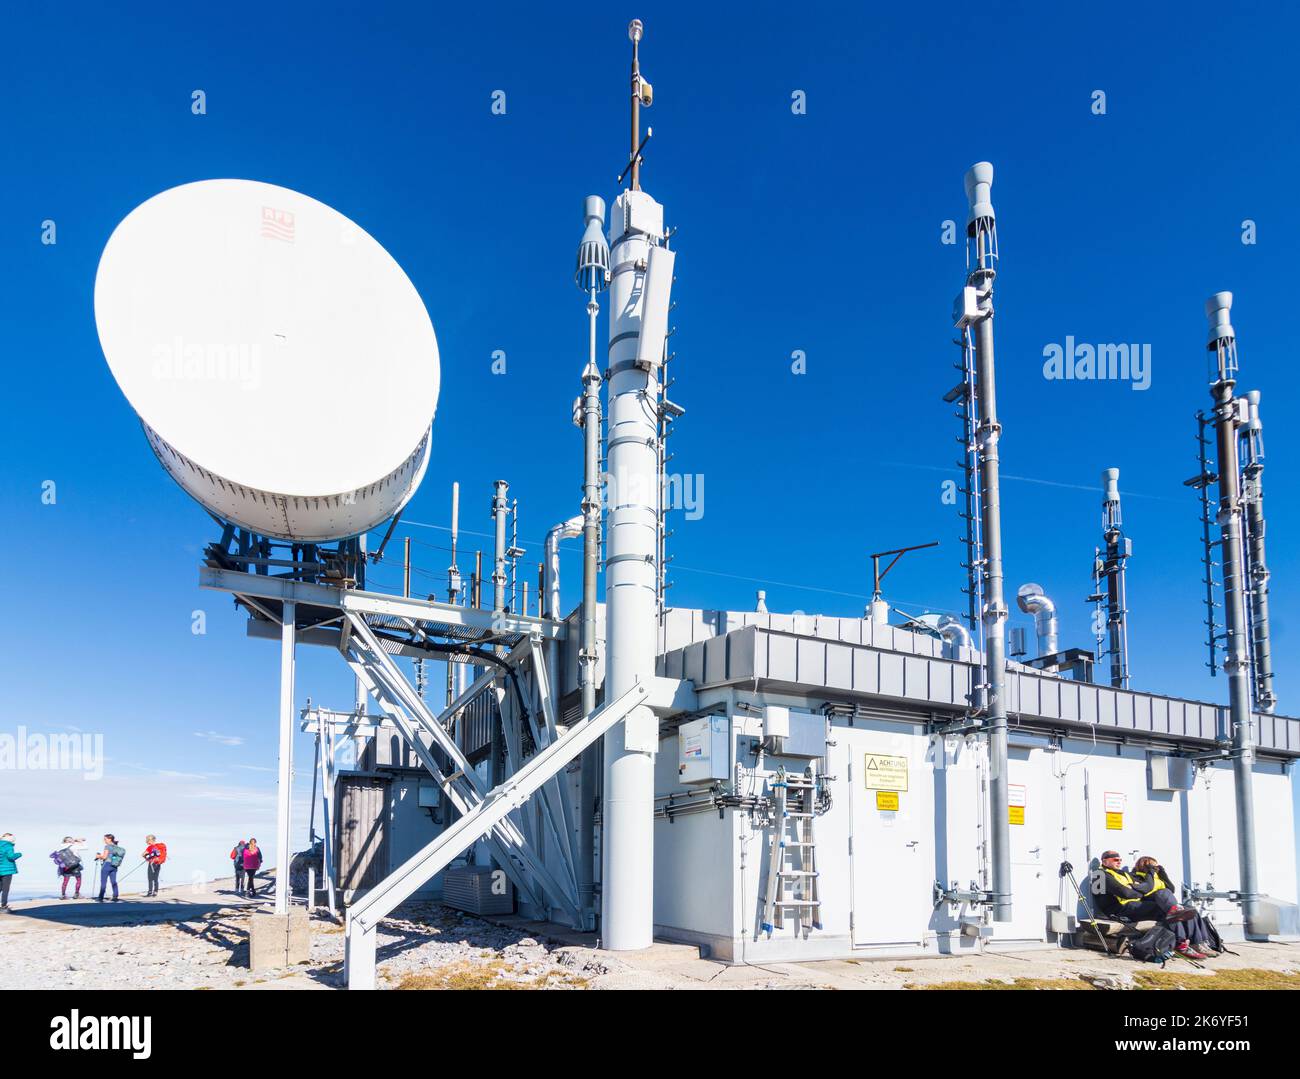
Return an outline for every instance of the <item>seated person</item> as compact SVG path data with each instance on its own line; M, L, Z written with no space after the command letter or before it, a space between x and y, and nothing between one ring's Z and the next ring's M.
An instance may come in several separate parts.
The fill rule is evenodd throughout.
M1206 957L1191 947L1188 921L1196 916L1195 910L1178 906L1170 890L1155 888L1155 874L1140 882L1122 868L1120 855L1115 850L1102 852L1099 868L1092 874L1092 888L1099 912L1107 917L1126 922L1136 922L1149 919L1164 923L1175 934L1177 951L1185 957L1195 959Z
M1135 890L1145 891L1149 898L1162 902L1168 902L1174 905L1175 894L1171 883L1172 877L1153 856L1142 856L1135 863L1131 874L1135 881ZM1205 924L1205 919L1197 912L1188 922L1188 935L1191 946L1199 952L1206 953L1212 950L1211 942L1215 936Z

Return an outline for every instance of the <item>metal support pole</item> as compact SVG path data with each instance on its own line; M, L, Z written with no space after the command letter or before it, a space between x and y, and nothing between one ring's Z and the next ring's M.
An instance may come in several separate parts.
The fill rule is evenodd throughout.
M332 916L336 913L335 878L333 846L334 842L333 798L334 788L333 732L318 711L318 739L320 746L319 760L321 773L322 795L323 869L325 878L329 909Z
M986 704L988 735L993 918L1000 923L1012 920L1008 771L1007 767L1007 711L1005 695L1005 632L1007 612L1004 595L1001 538L999 462L1000 425L997 418L992 299L997 254L994 210L991 203L992 165L982 161L966 172L965 185L970 207L968 222L968 287L975 309L970 318L975 330L978 425L984 555L984 608L982 614L987 677Z
M1229 321L1232 293L1222 292L1210 297L1205 306L1211 329L1207 349L1213 354L1211 391L1219 471L1218 521L1220 528L1226 638L1224 669L1228 679L1241 901L1246 934L1252 936L1257 918L1258 894L1253 795L1253 764L1255 752L1248 639L1250 630L1246 614L1246 591L1241 524L1241 495L1239 485L1237 429L1242 419L1244 401L1233 396L1237 366L1235 333Z
M453 605L458 605L461 589L461 579L457 559L459 504L459 483L454 481L452 497L451 538L451 560L448 572L448 602ZM458 693L457 665L448 658L446 665L446 703L450 704Z
M583 717L590 717L596 709L597 615L597 588L601 522L600 475L601 411L600 392L602 379L596 360L598 306L593 288L587 307L589 319L589 362L583 374L582 416L584 441L583 533L583 569L579 674ZM596 916L594 891L595 835L595 806L600 782L599 747L594 745L581 755L580 798L579 890L585 930L595 929Z
M294 698L296 624L296 603L287 600L283 605L281 642L280 687L280 707L277 810L275 914L288 915L290 900L290 863L292 856L292 802L291 795L292 773L292 749L295 717Z
M494 482L494 496L492 502L492 513L494 522L495 534L493 585L493 611L497 613L505 612L506 604L506 531L509 506L507 497L508 483L502 479Z

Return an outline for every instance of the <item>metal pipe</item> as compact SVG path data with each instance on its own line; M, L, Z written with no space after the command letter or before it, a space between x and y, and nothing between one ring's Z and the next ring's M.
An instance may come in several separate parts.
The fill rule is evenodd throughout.
M582 536L585 520L583 516L576 516L554 526L547 532L545 541L544 584L545 606L544 615L552 619L559 619L563 617L561 606L559 552L560 540Z
M1034 615L1035 627L1038 642L1039 656L1048 656L1056 654L1058 650L1058 624L1055 604L1045 593L1041 586L1035 583L1027 583L1018 590L1017 601L1020 611Z
M1246 934L1252 934L1257 920L1257 872L1253 794L1253 764L1255 753L1248 648L1249 628L1246 615L1246 588L1242 543L1238 459L1237 428L1243 417L1243 401L1234 396L1237 360L1234 330L1229 317L1233 294L1222 291L1210 297L1205 306L1211 329L1206 349L1213 354L1211 390L1218 457L1219 491L1218 522L1220 526L1224 611L1226 632L1224 669L1228 679L1241 901Z
M1246 392L1247 417L1241 433L1240 446L1243 457L1242 474L1248 576L1250 584L1248 608L1252 632L1252 655L1254 698L1257 711L1272 715L1277 705L1273 684L1269 612L1269 572L1266 559L1262 477L1264 458L1261 421L1259 411L1260 393L1256 390Z
M974 646L972 637L970 632L962 621L949 615L944 615L938 623L937 630L945 645L945 658L960 659L960 649L972 650Z
M965 174L965 188L969 204L967 288L975 290L970 296L976 309L970 321L975 327L976 387L978 414L977 443L979 449L984 566L984 604L982 615L987 680L985 702L988 723L990 843L994 921L1007 922L1012 918L1007 743L1007 713L1005 695L1005 631L1008 612L1004 597L1001 532L999 459L998 446L1001 428L997 418L992 299L996 254L995 212L991 203L992 164L980 161Z

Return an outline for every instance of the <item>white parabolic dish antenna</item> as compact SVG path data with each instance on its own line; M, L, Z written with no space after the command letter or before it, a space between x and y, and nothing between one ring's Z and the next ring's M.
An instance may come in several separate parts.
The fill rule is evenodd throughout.
M425 472L439 387L439 358L435 334L421 297L397 263L372 236L330 207L298 192L255 181L224 179L191 183L164 191L135 208L115 229L101 256L93 297L99 337L109 368L142 423L159 462L184 489L217 516L266 536L303 542L324 542L358 535L394 515L412 496Z

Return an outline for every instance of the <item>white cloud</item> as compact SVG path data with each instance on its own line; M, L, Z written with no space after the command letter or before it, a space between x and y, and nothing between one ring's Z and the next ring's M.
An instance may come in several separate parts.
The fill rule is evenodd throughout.
M195 737L202 738L217 744L228 746L239 746L244 744L245 738L235 735L228 735L213 731L199 732L193 732Z

